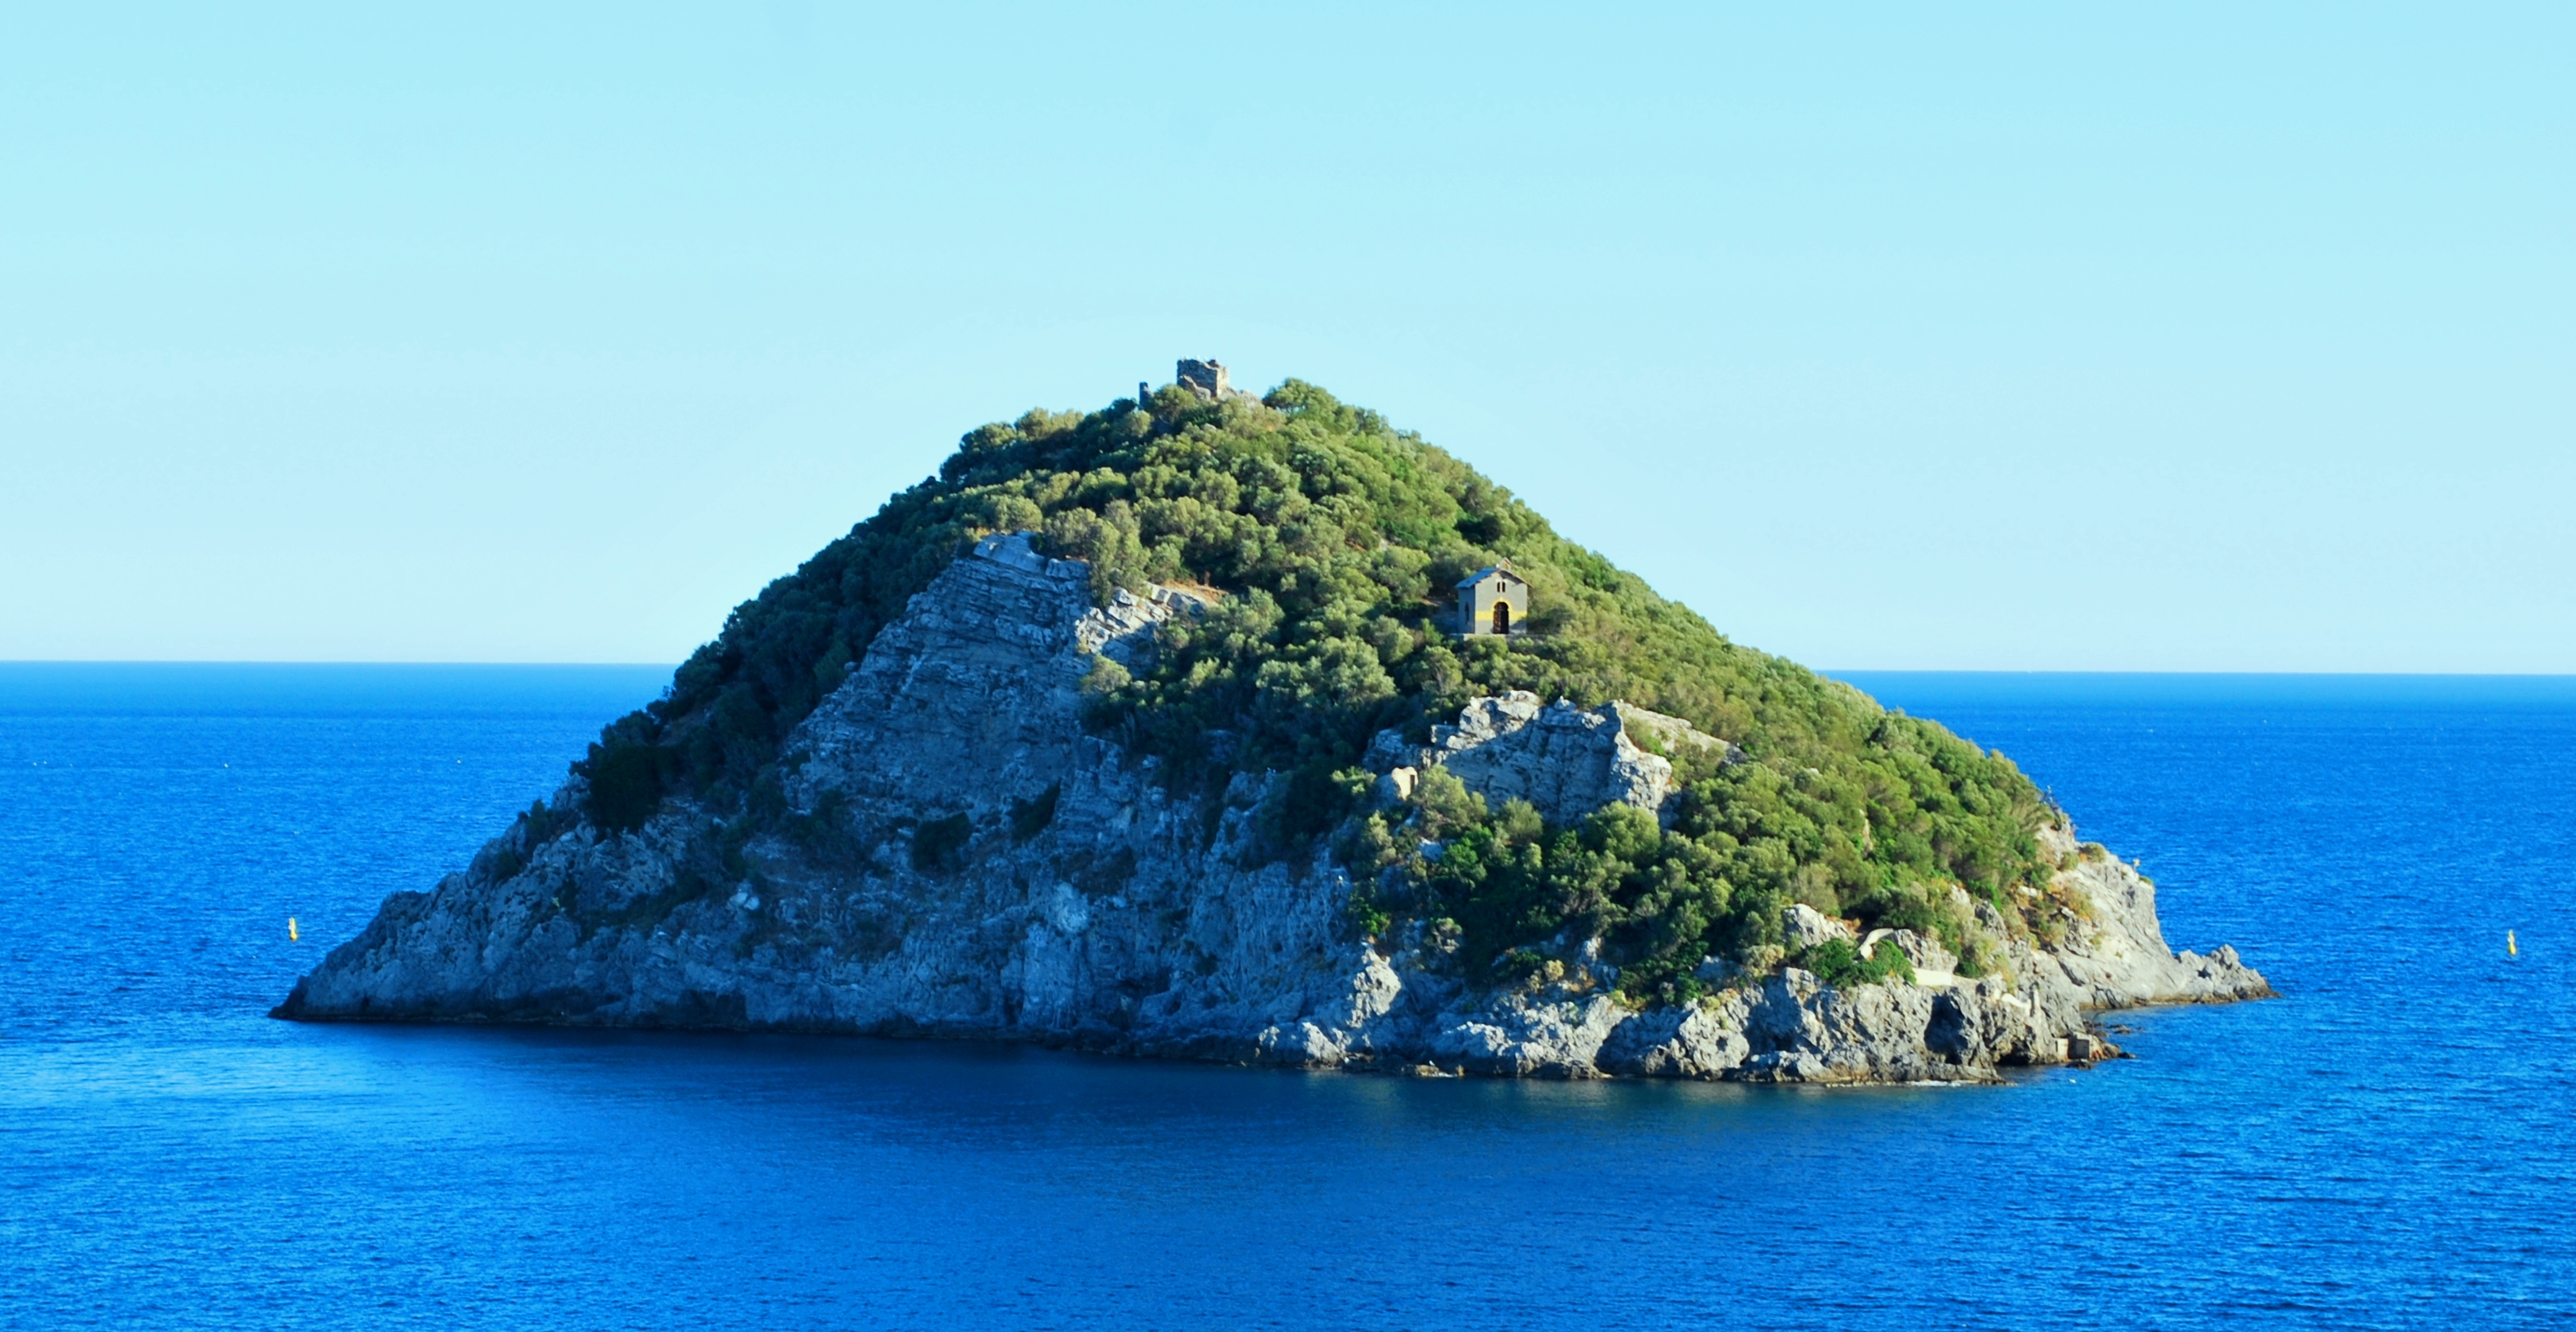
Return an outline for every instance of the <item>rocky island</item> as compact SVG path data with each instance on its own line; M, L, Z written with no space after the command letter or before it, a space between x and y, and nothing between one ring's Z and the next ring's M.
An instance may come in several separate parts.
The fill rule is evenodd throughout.
M1824 1082L1995 1081L2000 1065L2084 1062L2114 1054L2090 1015L2125 1006L2248 999L2271 991L2232 951L2172 952L2145 877L2092 843L2009 760L1778 658L1734 644L1444 452L1295 379L1259 398L1230 388L1214 363L1184 362L1177 383L1089 414L1039 412L971 432L940 469L734 613L653 704L609 726L563 784L429 892L404 891L296 985L274 1015L299 1020L520 1023L803 1031L1040 1042L1140 1055L1412 1073Z

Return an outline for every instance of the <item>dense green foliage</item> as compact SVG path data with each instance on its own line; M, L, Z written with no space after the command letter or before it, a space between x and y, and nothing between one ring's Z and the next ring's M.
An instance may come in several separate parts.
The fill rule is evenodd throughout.
M668 792L774 819L783 812L776 767L780 744L910 597L983 533L1034 529L1053 554L1090 561L1097 595L1154 582L1207 585L1223 593L1206 615L1167 625L1155 669L1137 678L1103 658L1090 677L1094 723L1164 762L1171 781L1213 797L1238 770L1285 773L1260 816L1269 855L1290 854L1326 834L1360 881L1353 921L1380 930L1401 916L1455 920L1480 968L1555 936L1607 938L1636 989L1678 993L1705 952L1740 955L1775 943L1784 903L1960 936L1950 883L2002 904L2011 885L2046 879L2032 831L2051 815L2044 799L2009 762L1783 660L1731 644L1700 618L1552 530L1537 514L1451 456L1312 386L1291 380L1260 403L1209 403L1177 388L1086 415L1039 412L970 432L940 470L732 614L720 636L681 666L665 699L609 728L587 762L596 822L631 828ZM1575 828L1547 828L1524 806L1487 811L1481 800L1427 779L1408 809L1370 810L1357 759L1376 730L1392 726L1419 740L1473 697L1514 688L1591 705L1619 698L1677 716L1743 747L1748 763L1675 756L1686 785L1671 829L1632 809L1606 809ZM1456 580L1506 558L1532 585L1526 637L1460 639L1443 630ZM1446 843L1436 861L1417 853L1423 838ZM1032 833L1045 817L1026 809L1014 821Z

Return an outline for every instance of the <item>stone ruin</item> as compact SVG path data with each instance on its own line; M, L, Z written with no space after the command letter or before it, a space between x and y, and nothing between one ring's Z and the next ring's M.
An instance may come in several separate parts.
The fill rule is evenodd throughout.
M1176 363L1176 382L1206 400L1221 402L1231 400L1258 401L1257 395L1230 387L1228 368L1212 358L1206 360L1183 358Z

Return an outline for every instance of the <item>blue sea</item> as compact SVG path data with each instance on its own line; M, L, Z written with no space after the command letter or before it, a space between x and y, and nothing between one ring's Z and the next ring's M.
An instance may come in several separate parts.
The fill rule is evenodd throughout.
M2143 861L2177 947L2233 943L2281 989L2277 1002L2115 1015L2134 1060L2028 1076L2002 1088L1828 1090L1684 1084L1430 1081L1137 1062L1035 1049L817 1038L288 1025L263 1014L391 891L426 888L555 782L600 723L658 692L663 668L8 665L0 678L0 1328L1824 1328L2569 1327L2576 1308L2576 679L1852 674L1865 690L2010 754L2078 816L2081 834Z

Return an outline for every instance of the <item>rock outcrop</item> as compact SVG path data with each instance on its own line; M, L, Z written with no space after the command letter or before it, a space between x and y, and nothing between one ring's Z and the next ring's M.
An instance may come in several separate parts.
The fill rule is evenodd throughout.
M1470 702L1455 725L1436 727L1429 746L1407 746L1395 731L1378 734L1367 753L1370 766L1389 775L1394 792L1406 791L1419 770L1439 764L1496 805L1513 798L1529 801L1550 823L1570 824L1606 804L1623 803L1659 813L1675 788L1673 763L1664 754L1676 748L1696 749L1727 760L1740 755L1728 742L1703 734L1684 721L1621 702L1587 710L1563 701L1543 706L1535 693L1515 691ZM1653 750L1638 744L1638 735L1646 737Z
M1412 921L1385 938L1360 938L1345 913L1353 885L1323 851L1286 863L1248 854L1271 778L1240 774L1220 798L1173 795L1153 765L1082 726L1082 681L1098 655L1141 669L1162 621L1199 612L1198 597L1169 589L1092 604L1086 567L990 537L914 599L787 742L786 828L753 832L679 799L632 833L520 824L429 893L396 892L369 926L300 981L276 1014L306 1020L465 1021L775 1029L1037 1041L1132 1053L1294 1065L1522 1076L1641 1076L1820 1082L1991 1081L1999 1065L2091 1059L2110 1051L2085 1025L2093 1009L2258 997L2269 987L2224 947L2205 957L2167 949L2144 878L2052 829L2065 917L2053 943L2013 938L1992 906L1976 906L2009 958L2008 972L1968 978L1938 941L1895 930L1866 936L1797 906L1783 928L1801 947L1847 938L1864 953L1888 938L1905 954L1916 979L1834 988L1792 965L1750 975L1711 959L1712 997L1640 1010L1613 993L1617 972L1578 945L1575 964L1503 992L1469 985L1453 929ZM1621 704L1590 710L1518 694L1478 700L1422 747L1381 735L1370 760L1391 784L1438 763L1493 800L1524 798L1561 823L1613 801L1662 810L1684 746L1728 762L1741 753L1675 719ZM577 778L551 804L567 820L584 796Z

